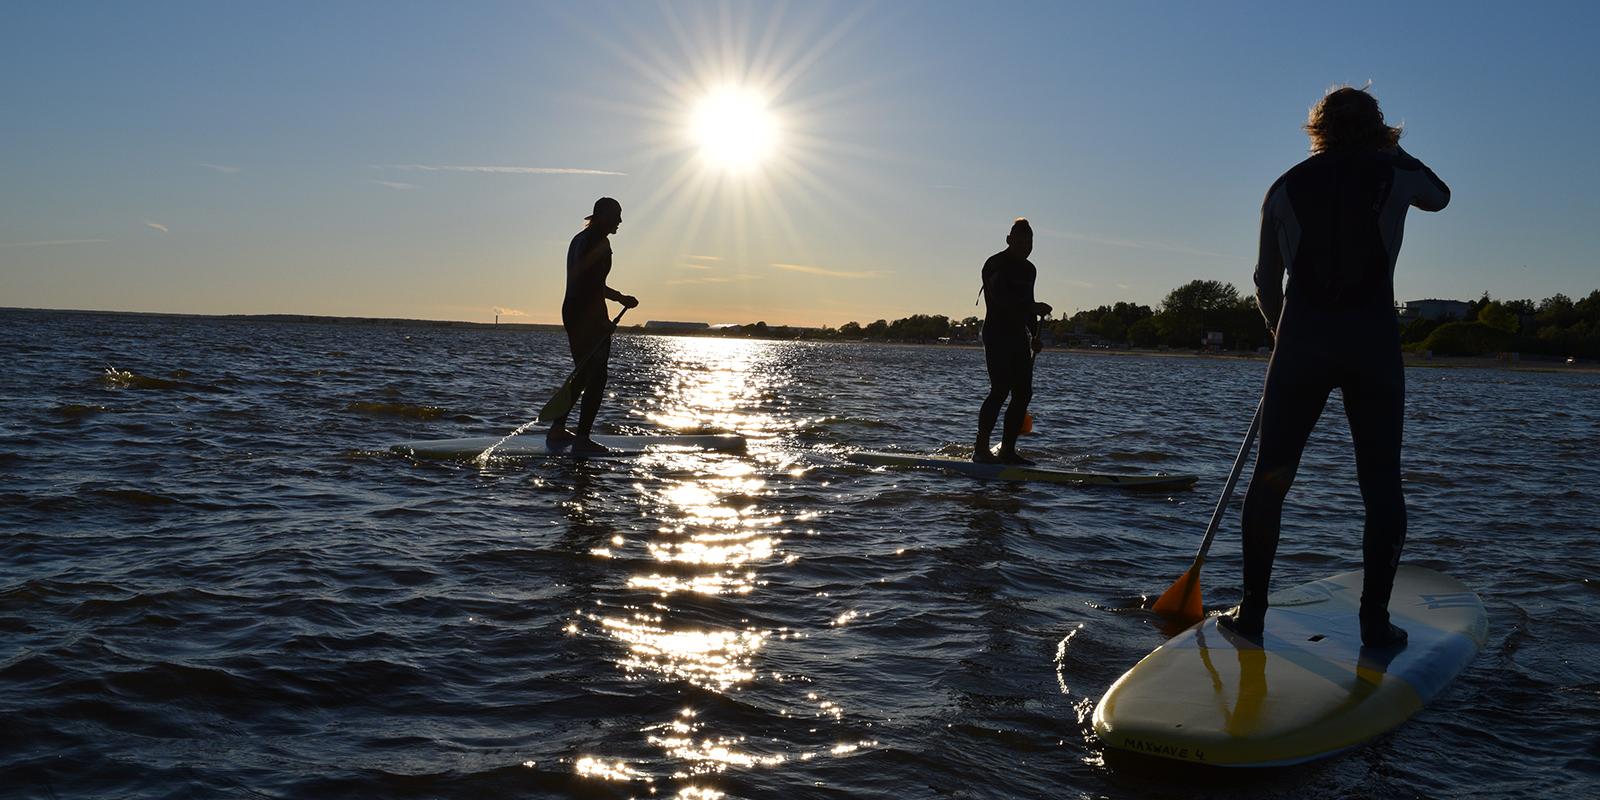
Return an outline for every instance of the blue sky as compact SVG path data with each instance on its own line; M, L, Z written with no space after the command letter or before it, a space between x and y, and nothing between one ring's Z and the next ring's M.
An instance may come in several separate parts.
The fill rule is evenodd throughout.
M598 195L617 196L625 208L611 284L642 299L639 318L833 325L919 313L976 314L977 270L1018 214L1034 220L1040 297L1066 311L1124 299L1151 304L1193 277L1250 285L1260 198L1275 177L1305 156L1304 112L1330 84L1370 82L1406 146L1453 186L1454 203L1437 216L1413 212L1396 279L1400 298L1579 295L1599 287L1600 157L1589 142L1600 122L1591 84L1600 64L1587 40L1600 21L1596 5L1545 3L1526 9L1439 3L1308 4L1050 3L992 6L967 3L465 3L60 3L9 5L0 44L0 305L217 313L297 313L483 320L558 320L565 246ZM769 158L741 173L708 162L687 130L700 98L730 84L765 96L779 133Z

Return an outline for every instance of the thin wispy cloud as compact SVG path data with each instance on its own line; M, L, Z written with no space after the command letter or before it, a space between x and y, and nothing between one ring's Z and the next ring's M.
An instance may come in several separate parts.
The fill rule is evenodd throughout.
M882 277L891 273L879 271L856 271L840 270L808 265L773 263L772 267L777 269L805 274L846 279L864 279Z
M164 224L147 221L143 224L149 228L164 234L170 233L168 226Z
M239 173L242 168L234 166L216 164L200 162L195 165L207 169L220 173L227 174L232 174Z
M373 182L391 189L400 190L407 190L419 188L417 184L401 182L381 180L374 179Z
M406 164L402 165L375 165L376 168L409 171L434 172L451 172L495 174L624 176L628 173L616 171L566 167L537 167L478 165L439 165Z
M686 278L666 281L666 285L685 285L722 284L758 280L761 276L745 274L730 276L710 276L694 278Z
M1224 259L1238 259L1239 256L1219 253L1157 242L1104 238L1075 233L1039 228L1036 233L1045 237L1081 241L1110 246L1203 256Z
M710 270L714 267L705 264L687 263L683 263L678 265L681 268L695 270Z
M31 248L107 242L107 239L93 238L75 239L44 240L4 243L0 243L0 248Z
M685 257L690 260L717 262L724 260L721 256L705 255L694 255L692 254Z
M517 309L498 307L494 307L494 313L498 316L527 316L526 312Z

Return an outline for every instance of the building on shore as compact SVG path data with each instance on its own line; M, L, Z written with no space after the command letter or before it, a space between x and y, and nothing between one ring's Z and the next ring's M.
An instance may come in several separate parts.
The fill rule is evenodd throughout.
M651 331L674 332L701 331L711 329L709 323L701 322L689 322L667 321L650 320L645 323L644 328Z
M1404 321L1422 319L1434 321L1453 319L1462 320L1467 318L1471 311L1471 304L1464 301L1436 299L1422 299L1397 303L1397 316Z

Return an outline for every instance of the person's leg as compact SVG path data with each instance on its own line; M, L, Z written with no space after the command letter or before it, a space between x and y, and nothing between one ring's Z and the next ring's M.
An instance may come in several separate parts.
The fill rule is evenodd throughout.
M1364 574L1360 616L1363 643L1369 646L1397 645L1405 640L1406 632L1390 623L1388 605L1407 530L1407 516L1401 481L1400 456L1403 436L1404 372L1397 345L1392 348L1380 345L1343 391L1356 456L1358 479L1365 509L1363 542Z
M1279 538L1283 504L1297 472L1305 444L1322 411L1330 389L1324 360L1309 350L1280 344L1270 362L1262 400L1257 459L1246 495L1242 512L1243 594L1235 630L1251 635L1259 635L1267 608L1268 587Z
M980 462L992 462L996 460L990 449L990 438L1011 385L1005 350L985 340L985 353L986 365L991 389L980 407L977 436L975 442L973 460Z
M582 359L587 350L584 346L585 332L582 325L568 318L564 310L563 321L568 341L570 353L575 365ZM547 443L553 446L564 446L571 443L577 436L567 428L570 411L554 419L546 435Z
M1001 448L998 455L1001 461L1008 463L1025 464L1033 463L1016 454L1016 444L1032 397L1033 363L1031 351L1025 347L1013 350L1010 355L1011 369L1010 402L1006 410Z
M592 428L603 399L608 376L608 363L610 348L610 339L604 339L597 345L593 356L585 368L585 374L582 379L583 386L575 452L602 452L607 448L592 441L591 434Z

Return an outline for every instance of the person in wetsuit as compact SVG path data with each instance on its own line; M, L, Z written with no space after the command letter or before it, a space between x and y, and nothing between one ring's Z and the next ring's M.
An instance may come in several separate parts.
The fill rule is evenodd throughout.
M1009 247L987 259L982 269L983 294L985 298L986 314L981 333L991 387L981 406L973 460L982 463L1032 464L1016 452L1016 445L1032 394L1033 359L1042 347L1039 331L1039 318L1052 313L1050 305L1034 301L1035 267L1028 259L1033 247L1033 232L1026 218L1016 218L1006 240ZM1010 402L1006 412L999 454L990 451L990 436L1009 394Z
M556 418L547 434L547 442L556 446L570 444L575 453L605 452L606 448L592 440L591 430L604 394L613 328L605 302L608 298L630 309L638 305L638 300L609 287L606 283L612 264L612 252L608 237L616 232L622 220L620 203L613 198L603 197L596 201L584 229L574 236L568 249L566 290L561 315L575 364L586 365L579 383L582 387L578 428L575 433L566 429L567 415Z
M1262 634L1271 571L1279 538L1282 508L1308 438L1333 388L1341 390L1355 450L1358 480L1366 515L1363 539L1364 577L1359 616L1363 645L1392 648L1404 644L1407 632L1390 622L1388 605L1407 527L1400 468L1405 382L1394 306L1393 275L1408 207L1437 212L1449 204L1450 190L1429 168L1397 146L1401 130L1386 125L1376 99L1366 91L1343 86L1328 93L1311 111L1305 128L1311 139L1311 156L1284 174L1271 187L1263 203L1258 264L1254 275L1258 305L1276 340L1262 397L1258 457L1243 508L1243 599L1237 611L1219 620L1228 630L1256 638Z

